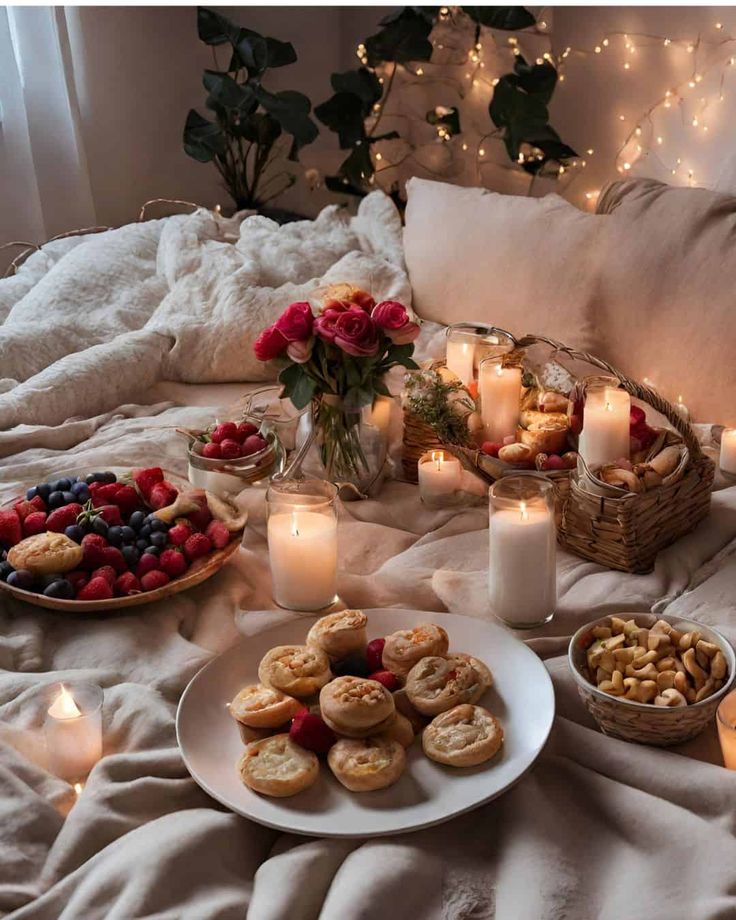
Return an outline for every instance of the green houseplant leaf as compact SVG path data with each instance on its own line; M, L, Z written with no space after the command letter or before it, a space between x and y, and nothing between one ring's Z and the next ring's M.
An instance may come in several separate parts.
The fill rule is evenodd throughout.
M525 29L535 24L536 20L533 14L524 7L512 6L513 7L477 6L468 7L462 6L463 11L477 24L491 28L508 31Z
M205 119L192 109L188 114L183 135L184 148L188 155L201 162L209 162L219 155L224 155L227 145L226 140L219 126Z
M434 50L429 38L433 25L433 18L418 8L405 7L401 11L382 20L383 29L365 40L365 46L369 64L373 66L384 61L392 61L400 63L407 63L413 61L429 61Z

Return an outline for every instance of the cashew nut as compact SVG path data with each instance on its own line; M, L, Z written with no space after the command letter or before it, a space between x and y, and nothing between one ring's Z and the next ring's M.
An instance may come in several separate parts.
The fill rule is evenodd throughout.
M667 635L663 634L650 632L648 639L647 647L651 651L655 651L661 654L667 649L668 651L671 647L671 641Z
M657 687L660 692L664 690L674 688L674 684L676 673L674 670L665 670L658 673L657 680Z
M674 681L674 688L682 694L684 694L688 688L689 685L687 679L686 672L683 670L676 673Z
M623 698L639 701L639 690L640 680L636 678L624 678L624 684L626 691Z
M715 690L715 681L711 676L705 683L696 693L695 702L699 702L712 694Z
M704 684L707 679L708 675L697 662L694 648L691 647L686 650L682 656L682 660L685 668L692 676L696 683Z
M595 626L592 631L593 635L598 639L609 639L612 635L612 631L610 628L602 626Z
M661 671L674 670L675 668L675 664L676 660L673 656L668 656L658 660L655 664L658 671L663 672Z
M605 693L616 696L620 696L624 694L625 690L623 680L623 676L621 672L617 670L613 672L610 681L605 681L600 684L599 689Z
M637 668L633 665L627 665L625 672L627 677L636 677L642 680L649 680L656 681L658 673L654 664L650 663L641 668Z
M686 706L687 702L682 693L675 689L665 689L660 695L656 697L654 701L655 705L667 707L679 707Z
M611 630L614 635L617 635L624 632L625 622L624 620L620 618L615 616L611 616L610 621L611 626Z
M697 644L696 651L702 651L708 658L712 658L720 651L717 645L701 639Z
M673 629L673 627L666 621L661 619L656 621L654 625L650 628L650 632L656 633L660 633L669 636Z
M711 660L711 676L715 679L721 680L725 678L727 671L727 663L725 657L721 651L718 649Z
M613 653L614 659L619 667L624 666L633 662L635 658L636 649L633 647L617 648Z

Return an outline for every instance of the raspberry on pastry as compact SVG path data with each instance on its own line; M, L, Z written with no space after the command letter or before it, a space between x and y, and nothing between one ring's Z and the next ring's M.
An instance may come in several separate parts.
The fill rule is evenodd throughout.
M330 658L337 659L342 658L352 653L362 651L367 643L367 636L366 632L367 618L363 611L348 609L324 616L314 623L307 634L306 645L320 647Z
M330 680L331 676L328 656L321 649L299 645L287 645L274 647L264 656L259 666L258 675L261 683L290 695L301 698L310 696L316 693Z
M238 723L254 728L266 728L271 729L280 727L294 717L302 708L303 704L296 699L276 689L259 684L247 686L240 691L229 705L229 712Z
M319 772L319 762L316 754L301 747L291 740L288 734L280 733L248 744L239 762L238 767L242 782L255 791L269 796L282 797L294 795L312 785L317 779Z
M83 551L81 546L62 533L46 532L27 537L19 542L8 551L7 561L16 569L30 570L34 575L38 575L67 572L77 568L82 561Z
M392 719L396 711L392 695L382 683L365 678L350 676L341 676L324 686L320 693L320 707L323 719L335 732L352 737L364 737L384 728L384 723Z
M423 752L431 759L439 763L456 767L475 766L492 758L502 746L504 734L500 722L487 710L478 706L467 704L461 704L435 717L425 729L422 738Z
M475 703L485 691L486 685L471 663L468 656L452 656L446 657L430 656L422 659L410 670L406 682L406 692L410 701L421 714L428 716L434 716L462 703Z
M363 792L386 788L398 780L404 771L406 764L406 757L403 746L397 741L376 737L364 739L340 739L328 752L328 763L334 775L343 786L354 792Z
M389 670L398 676L404 678L418 661L427 656L442 656L447 653L449 646L449 640L446 632L443 628L433 624L420 624L409 629L400 630L386 637L382 655L383 667Z

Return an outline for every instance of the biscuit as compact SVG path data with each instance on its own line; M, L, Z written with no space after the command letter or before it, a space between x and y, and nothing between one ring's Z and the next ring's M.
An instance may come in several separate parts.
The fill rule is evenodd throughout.
M300 645L287 645L274 647L264 656L259 666L258 676L261 683L295 697L307 697L318 692L331 678L328 656L321 649Z
M319 774L319 762L316 755L294 743L286 733L280 733L249 744L239 762L238 767L242 782L255 791L269 796L280 797L291 796L311 786L316 780Z
M375 735L375 737L390 740L398 741L404 748L408 748L414 741L414 730L411 723L407 717L397 711L387 728Z
M360 739L340 739L330 749L328 756L328 764L338 781L349 790L355 792L363 792L386 788L398 780L404 771L406 763L406 757L403 746L396 741L378 738Z
M418 661L427 656L442 656L447 653L449 646L449 640L446 631L441 627L431 624L420 624L410 629L400 630L386 637L382 658L383 666L399 677L404 678Z
M279 690L259 684L247 686L238 693L229 705L229 710L234 719L244 725L253 728L265 728L270 729L279 727L291 719L303 707L302 703L293 697L287 695Z
M11 548L7 556L8 562L16 569L26 569L37 575L68 572L78 567L82 563L83 551L81 546L62 533L46 532L25 538Z
M461 704L435 717L425 729L422 738L423 752L431 759L442 764L459 767L474 766L482 763L493 757L502 746L504 734L501 724L492 714L482 707L468 704Z
M367 618L363 611L349 609L326 615L316 621L309 630L306 641L308 646L315 646L322 649L330 658L339 659L363 650L367 643L367 636L366 632Z
M395 709L393 698L389 690L382 684L377 681L354 676L341 676L326 685L320 692L320 707L322 716L330 727L339 733L354 737L364 737L394 715Z

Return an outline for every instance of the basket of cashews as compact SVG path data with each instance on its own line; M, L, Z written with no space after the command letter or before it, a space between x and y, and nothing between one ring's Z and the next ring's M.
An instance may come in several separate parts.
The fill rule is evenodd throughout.
M603 617L580 628L571 639L568 660L580 697L604 733L624 740L658 746L680 744L696 736L712 721L721 698L732 688L736 674L736 656L730 643L712 627L679 618L638 613L628 615Z

